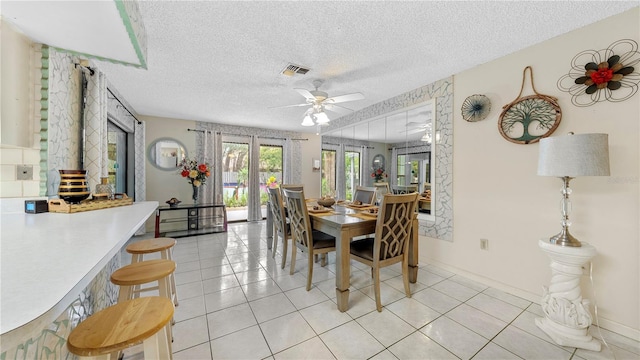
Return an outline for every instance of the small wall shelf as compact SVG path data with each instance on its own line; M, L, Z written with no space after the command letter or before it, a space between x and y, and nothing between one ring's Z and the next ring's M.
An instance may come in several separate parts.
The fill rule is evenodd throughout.
M177 238L205 234L223 232L227 232L227 216L225 204L180 204L175 206L161 206L156 209L155 237L170 237Z

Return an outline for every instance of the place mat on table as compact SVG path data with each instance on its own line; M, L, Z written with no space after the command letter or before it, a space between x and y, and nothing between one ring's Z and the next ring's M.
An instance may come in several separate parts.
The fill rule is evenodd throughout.
M365 220L370 220L377 219L377 214L359 213L353 213L351 214L346 214L349 216L356 217Z
M320 210L316 210L308 209L309 214L315 216L322 216L338 214L333 210L331 209Z
M370 204L355 205L353 204L345 204L344 206L352 209L361 210L365 210L370 208L374 208L377 206Z

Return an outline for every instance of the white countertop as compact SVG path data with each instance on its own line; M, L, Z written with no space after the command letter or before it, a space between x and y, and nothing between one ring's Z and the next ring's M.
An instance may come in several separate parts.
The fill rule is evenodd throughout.
M0 213L0 334L4 335L8 332L28 324L41 323L49 324L69 305L131 237L135 232L154 212L158 205L157 201L145 201L126 206L69 214L55 213L27 214L23 213Z

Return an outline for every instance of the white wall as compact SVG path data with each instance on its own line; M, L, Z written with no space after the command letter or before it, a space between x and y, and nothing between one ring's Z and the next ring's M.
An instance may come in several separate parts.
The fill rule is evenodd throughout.
M32 76L32 69L39 69L33 55L32 44L27 37L17 31L7 22L0 20L0 26L2 50L0 54L0 80L1 86L0 119L0 198L39 197L40 164L39 139L39 124L37 127L33 115L34 111L33 107L35 92L35 81L40 82ZM17 180L16 165L28 165L33 167L33 180Z
M538 246L538 241L560 231L560 179L536 176L539 144L517 145L502 138L496 125L503 106L516 98L520 89L524 67L531 65L537 92L557 97L562 110L562 122L553 135L565 134L570 131L577 133L609 133L611 177L585 177L572 180L572 233L580 240L594 245L599 252L593 260L593 277L597 294L595 300L587 275L582 280L583 297L597 301L601 326L640 339L639 253L639 201L640 197L639 170L640 92L624 102L614 103L606 101L580 108L572 105L570 95L559 90L556 85L558 79L569 72L573 56L586 49L600 50L621 39L631 39L640 43L640 9L629 11L464 72L454 76L454 110L459 109L465 98L473 94L486 94L492 102L492 111L487 119L474 123L463 121L459 110L454 111L454 242L428 239L422 243L421 255L499 288L513 292L532 301L539 302L543 285L548 285L550 280L549 260ZM479 250L480 237L489 239L489 251ZM526 82L523 96L532 94L530 82Z

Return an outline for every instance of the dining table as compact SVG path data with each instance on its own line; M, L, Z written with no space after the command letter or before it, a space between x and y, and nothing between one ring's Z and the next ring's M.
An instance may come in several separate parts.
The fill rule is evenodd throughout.
M336 285L337 307L342 312L347 311L349 307L350 265L350 242L356 237L374 234L377 222L377 216L372 216L366 213L368 208L377 208L373 205L367 206L351 204L347 202L338 202L324 211L313 211L312 207L317 205L315 199L306 199L310 210L309 214L313 229L324 232L336 238ZM410 236L409 249L409 281L414 284L417 280L419 254L418 238L418 219L416 213L413 219ZM271 204L267 202L266 231L268 248L271 249L276 231L274 227L273 218L271 211Z
M337 306L340 312L348 311L349 306L350 268L350 242L356 237L374 234L376 229L377 217L367 213L367 209L376 208L375 206L356 206L346 203L338 203L326 209L329 211L310 211L309 213L313 229L318 230L336 237L336 286ZM416 283L418 271L418 221L416 212L413 221L409 245L409 278L411 283ZM314 205L313 201L309 201L307 205Z

